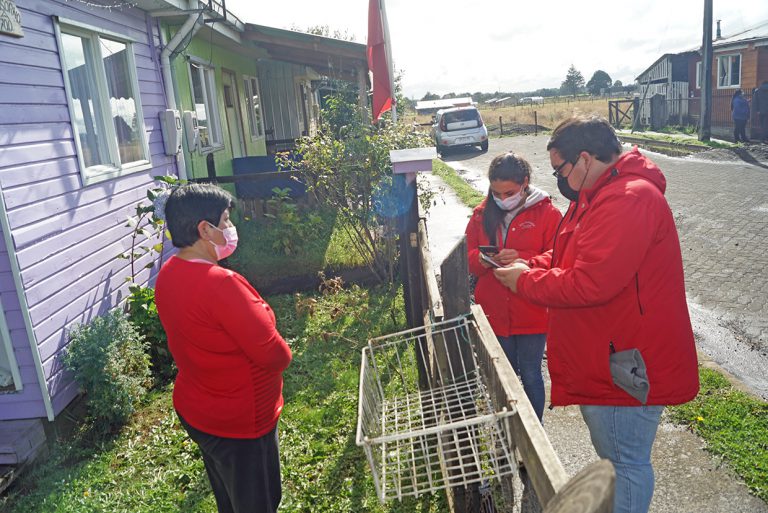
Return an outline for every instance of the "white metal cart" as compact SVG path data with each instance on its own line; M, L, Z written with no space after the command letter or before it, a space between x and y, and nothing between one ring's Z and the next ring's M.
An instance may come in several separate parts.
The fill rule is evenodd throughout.
M471 317L462 316L456 318L372 339L362 353L356 443L365 450L380 501L417 495L450 487L483 482L515 472L517 467L507 443L504 418L516 413L512 410L494 411L486 386L480 372L470 336Z

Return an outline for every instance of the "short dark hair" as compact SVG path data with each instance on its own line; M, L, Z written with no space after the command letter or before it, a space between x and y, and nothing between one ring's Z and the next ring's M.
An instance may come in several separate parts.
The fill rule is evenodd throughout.
M490 162L488 176L490 183L497 180L512 181L522 185L527 177L530 186L531 174L531 166L525 158L512 152L498 155ZM483 226L487 236L492 244L496 245L496 232L506 213L494 201L490 187L483 212Z
M234 201L230 193L213 184L194 184L182 185L172 191L165 207L165 213L166 225L171 235L173 245L178 248L188 247L196 243L199 238L198 225L200 221L204 220L217 227L225 210L234 208Z
M606 119L598 116L575 116L561 122L554 130L547 146L547 150L556 149L563 159L572 162L578 159L579 152L586 151L595 156L599 160L605 163L611 162L615 156L621 154L622 147L613 128Z

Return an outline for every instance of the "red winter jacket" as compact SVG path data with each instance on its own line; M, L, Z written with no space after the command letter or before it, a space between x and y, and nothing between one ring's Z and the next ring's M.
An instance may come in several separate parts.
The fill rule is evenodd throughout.
M518 293L526 299L549 307L548 364L552 383L551 400L553 405L583 404L636 406L641 403L613 384L609 368L610 344L618 351L638 348L645 362L650 386L648 405L678 404L694 399L698 390L697 356L686 301L680 245L672 213L664 195L666 183L660 169L635 149L622 156L598 181L593 188L580 194L578 201L571 204L551 252L531 259L534 268L521 274L517 283Z
M482 306L494 332L498 336L545 333L547 325L546 309L540 306L534 305L520 297L498 281L491 270L482 266L479 262L479 245L490 245L489 239L483 228L483 214L487 198L480 205L476 207L466 229L469 267L470 272L478 277L475 293L475 301ZM547 196L530 206L526 206L510 223L504 248L516 249L522 259L527 259L551 249L553 240L562 215ZM501 246L502 236L500 227L496 236L497 246Z
M283 407L282 374L292 357L290 349L277 330L274 312L242 276L221 266L173 257L162 266L156 282L155 297L158 313L168 339L168 346L178 368L173 394L174 407L191 426L207 434L228 438L259 438L274 429Z

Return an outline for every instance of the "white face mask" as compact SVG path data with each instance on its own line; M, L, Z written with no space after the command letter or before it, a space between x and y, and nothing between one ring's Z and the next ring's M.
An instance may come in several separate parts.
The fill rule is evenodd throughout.
M215 253L216 251L217 260L221 260L233 254L238 244L238 234L235 226L230 226L223 230L209 223L213 228L222 232L226 242L224 245L219 245L212 241L208 241L214 246Z
M493 194L493 198L498 207L503 210L508 211L512 210L519 205L522 201L524 197L524 188L516 194L508 197L502 200L497 197Z

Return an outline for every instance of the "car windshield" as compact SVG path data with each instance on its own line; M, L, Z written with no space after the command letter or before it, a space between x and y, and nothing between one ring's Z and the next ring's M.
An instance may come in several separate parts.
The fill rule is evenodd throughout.
M469 121L477 120L479 115L477 111L473 109L468 109L466 110L462 110L450 112L444 114L446 123L451 123Z

